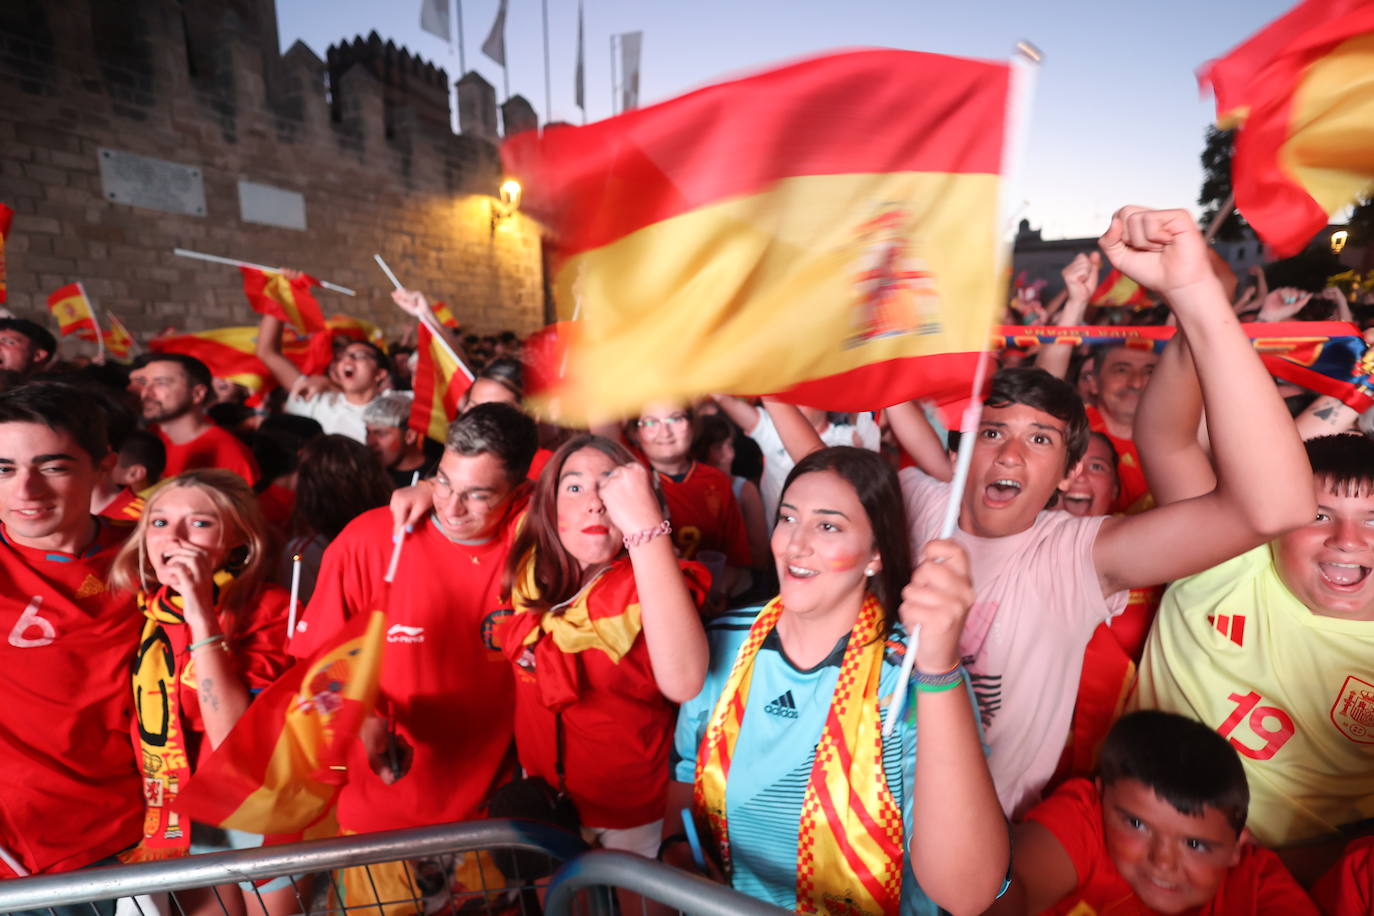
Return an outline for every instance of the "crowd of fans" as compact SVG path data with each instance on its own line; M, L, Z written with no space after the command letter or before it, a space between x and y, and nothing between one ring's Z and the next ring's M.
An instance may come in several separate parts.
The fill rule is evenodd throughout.
M306 377L281 351L281 321L262 317L257 352L280 386L261 403L192 356L152 352L125 367L57 363L53 335L27 319L0 318L0 628L7 636L1 668L0 878L260 845L262 836L184 821L175 799L262 691L295 663L329 648L350 619L382 607L388 615L379 699L352 749L334 813L342 835L467 820L507 811L517 790L543 785L549 816L597 845L658 858L792 910L829 913L1374 913L1374 447L1355 408L1271 379L1240 323L1308 317L1374 324L1374 305L1328 291L1265 290L1261 273L1240 291L1183 211L1120 211L1095 252L1073 258L1059 300L1017 309L1035 323L1085 325L1103 259L1162 300L1129 320L1178 326L1163 350L1119 345L1003 349L976 428L955 431L936 405L909 402L851 415L729 396L645 406L639 416L594 430L563 429L525 414L519 338L450 335L478 374L441 444L410 429L410 351L342 337L326 374ZM411 896L415 862L342 872L333 892L349 905ZM224 906L294 913L300 890L281 878L269 886L214 889ZM972 435L967 487L953 492L954 453ZM420 293L398 291L396 303L413 316L429 307ZM293 630L286 591L297 574L301 604ZM395 537L404 543L394 581L387 582ZM446 882L476 888L460 867Z

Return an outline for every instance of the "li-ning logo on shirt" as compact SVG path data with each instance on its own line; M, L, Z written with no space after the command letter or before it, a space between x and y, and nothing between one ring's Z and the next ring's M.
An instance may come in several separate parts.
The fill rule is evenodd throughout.
M794 719L798 718L798 712L791 691L789 690L764 707L764 711L768 714L785 718Z
M393 624L387 632L387 643L424 643L424 627L413 627L400 624Z
M1215 628L1221 634L1238 646L1243 646L1246 618L1242 615L1230 615L1221 614L1217 615L1208 615L1208 620Z

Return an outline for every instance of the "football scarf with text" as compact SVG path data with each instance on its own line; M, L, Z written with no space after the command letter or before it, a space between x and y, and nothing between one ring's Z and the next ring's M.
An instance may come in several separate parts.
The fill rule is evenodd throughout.
M798 836L796 910L803 913L898 914L900 907L904 844L903 817L887 785L882 758L881 717L878 702L884 643L879 637L883 626L883 610L876 599L867 595L844 652L835 689L818 744L801 811ZM736 658L723 691L708 722L698 755L694 783L694 810L707 821L728 877L730 870L730 849L726 808L726 790L731 761L743 721L756 655L783 610L777 597L761 610Z

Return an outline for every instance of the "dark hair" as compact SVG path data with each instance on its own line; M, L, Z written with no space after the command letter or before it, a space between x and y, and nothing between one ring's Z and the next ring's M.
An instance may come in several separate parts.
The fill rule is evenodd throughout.
M488 362L477 375L478 378L491 380L500 384L513 394L517 399L522 399L524 395L524 371L521 362L517 359L510 357L499 357Z
M1374 442L1363 435L1337 434L1311 438L1304 443L1313 473L1319 484L1336 494L1343 496L1356 496L1368 494L1374 487Z
M70 435L81 449L87 453L93 463L99 463L109 452L109 442L103 406L86 391L71 385L42 381L32 381L0 394L0 423L28 423L46 426L50 429Z
M1120 456L1110 438L1104 433L1095 431L1091 431L1087 437L1089 441L1096 441L1107 447L1114 472L1117 464L1120 460ZM1087 443L1085 440L1084 452L1086 455Z
M1208 807L1220 811L1238 834L1245 827L1250 795L1245 772L1238 755L1225 738L1206 725L1177 714L1156 710L1141 710L1122 717L1112 728L1105 739L1099 754L1097 777L1104 788L1124 779L1134 780L1148 787L1183 815L1200 816Z
M1066 456L1064 472L1068 473L1084 455L1086 449L1089 426L1082 399L1068 383L1039 368L1011 368L1000 370L993 376L990 391L985 401L987 407L1001 408L1022 404L1050 415L1066 424Z
M347 524L360 514L388 503L392 487L376 458L362 443L346 436L334 434L321 436L309 441L301 448L295 500L290 526L294 535L320 535L331 542Z
M206 415L214 424L232 432L237 431L243 424L256 416L256 411L242 403L230 401L211 404L206 411Z
M623 445L604 437L585 433L573 437L558 448L544 467L533 489L525 519L509 553L505 573L504 589L508 595L519 580L520 572L532 551L534 560L534 577L538 594L525 596L531 608L545 611L572 598L581 586L582 574L579 563L563 547L557 528L557 499L560 477L565 463L572 454L588 447L607 455L617 466L632 462L635 458Z
M146 484L151 485L159 481L164 473L166 465L166 451L163 442L155 433L141 429L135 429L125 436L117 449L122 463L129 465L140 465L146 469Z
M391 376L395 375L393 364L386 352L378 345L370 341L340 335L341 343L339 347L339 352L346 350L349 346L358 345L365 346L371 350L379 369L385 371Z
M473 407L451 423L446 434L445 448L463 456L472 456L487 453L493 454L502 462L512 482L519 482L525 478L538 445L536 424L531 418L515 407L502 403L484 403Z
M722 443L734 440L736 429L732 422L721 414L699 414L695 426L695 433L690 452L692 459L709 465L711 449Z
M1091 364L1093 373L1100 376L1100 371L1103 363L1109 354L1120 349L1127 349L1139 352L1147 352L1146 350L1130 345L1123 340L1094 346L1090 350L1088 359ZM1148 352L1154 352L1152 347Z
M0 331L11 331L21 334L29 339L34 348L45 351L50 357L57 352L57 341L51 332L32 321L16 317L0 318Z
M868 518L882 565L878 573L867 579L867 587L883 607L885 615L884 637L890 634L897 621L902 590L910 579L913 567L903 498L897 476L890 463L878 453L850 446L835 446L813 452L798 461L786 478L780 501L795 480L806 474L825 471L835 473L852 486Z
M261 477L255 488L259 493L264 492L277 478L295 471L298 465L298 453L307 442L322 435L323 430L319 422L312 418L287 414L271 414L264 419L255 433L248 438L249 445L261 471Z
M206 398L213 394L213 376L208 366L200 359L183 353L157 352L138 356L133 365L133 369L140 369L156 362L168 362L177 364L182 367L191 386L203 386L207 389Z

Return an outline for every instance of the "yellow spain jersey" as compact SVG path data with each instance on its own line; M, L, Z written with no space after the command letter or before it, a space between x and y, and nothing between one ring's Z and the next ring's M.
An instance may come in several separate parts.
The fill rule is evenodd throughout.
M1249 826L1263 845L1282 846L1334 833L1340 826L1374 816L1374 622L1342 620L1313 614L1280 581L1268 544L1199 574L1176 582L1165 594L1143 656L1132 708L1158 708L1183 714L1216 728L1240 753L1250 785Z

